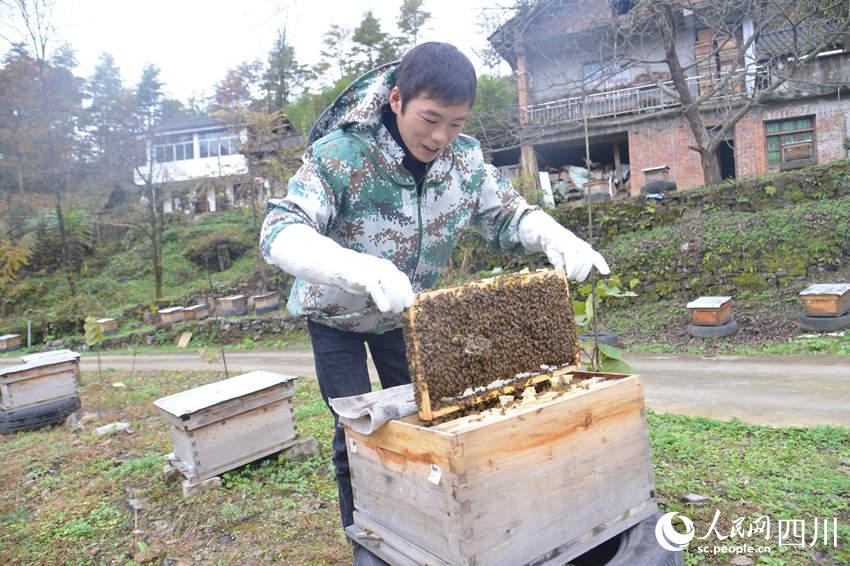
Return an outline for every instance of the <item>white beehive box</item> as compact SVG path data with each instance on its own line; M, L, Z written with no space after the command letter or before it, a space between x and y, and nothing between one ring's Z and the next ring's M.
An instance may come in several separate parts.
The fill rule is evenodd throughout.
M294 443L297 433L292 411L295 377L262 371L256 371L168 396L154 402L171 425L171 433L176 461L171 462L192 482L199 482L281 450Z
M79 353L66 351L35 356L22 364L0 369L0 392L2 396L0 403L0 409L9 411L36 406L76 395L76 388L80 378Z

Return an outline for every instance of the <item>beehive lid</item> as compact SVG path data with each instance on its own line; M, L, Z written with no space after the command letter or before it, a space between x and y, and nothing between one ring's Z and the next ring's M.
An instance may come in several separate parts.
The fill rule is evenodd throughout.
M171 307L164 309L162 309L158 312L161 314L170 314L184 310L184 307L180 306L174 306L176 307Z
M115 318L101 318L96 320L97 323L102 323L111 322L115 321Z
M295 380L296 377L263 371L255 371L171 395L155 401L154 405L173 416L182 419L188 418L192 415L208 408Z
M26 363L29 362L49 358L55 358L53 357L63 358L62 361L67 361L67 359L79 359L80 354L71 350L65 349L57 350L21 356L21 360Z
M9 375L38 368L57 364L70 362L79 359L79 354L75 352L70 352L56 355L37 357L22 364L7 367L0 369L0 377Z
M237 294L239 295L234 295L223 297L219 300L226 301L235 301L245 299L245 295L241 294Z
M687 304L687 309L716 309L721 307L728 302L732 300L732 296L703 296Z
M20 335L18 334L8 334L0 336L0 340L8 340L12 338L20 337Z
M276 292L266 292L268 293L264 293L258 294L253 296L254 299L263 299L272 297L276 295Z
M205 304L201 303L202 304L198 304L188 307L187 307L183 310L193 311L203 309L209 307Z
M798 294L801 296L814 295L836 295L840 296L850 291L850 283L843 283L839 284L814 284Z

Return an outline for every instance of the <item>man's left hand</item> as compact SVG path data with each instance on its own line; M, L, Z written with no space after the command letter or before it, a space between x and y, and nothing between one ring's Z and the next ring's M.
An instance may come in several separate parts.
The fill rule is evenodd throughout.
M550 216L541 210L537 210L526 215L519 224L520 241L526 249L533 252L540 251L545 253L550 263L557 269L565 269L569 278L580 282L585 280L594 266L603 275L609 274L610 270L606 260L587 243L562 226Z

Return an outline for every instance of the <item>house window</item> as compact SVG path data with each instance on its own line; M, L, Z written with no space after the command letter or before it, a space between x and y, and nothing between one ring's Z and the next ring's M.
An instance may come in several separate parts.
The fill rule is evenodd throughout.
M239 139L237 135L223 130L199 134L199 153L201 158L231 155L238 153L238 143Z
M767 157L768 165L782 169L791 168L807 165L815 162L814 143L814 117L806 117L765 123L765 129L767 144Z
M193 149L193 138L192 134L177 134L158 138L154 143L155 160L160 163L190 159L194 158Z

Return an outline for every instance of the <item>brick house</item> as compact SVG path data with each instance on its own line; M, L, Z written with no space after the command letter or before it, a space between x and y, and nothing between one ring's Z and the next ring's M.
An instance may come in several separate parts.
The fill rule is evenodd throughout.
M524 170L551 170L584 163L584 132L586 116L592 161L605 167L620 179L630 172L629 194L638 194L651 177L663 171L681 190L705 184L700 154L689 147L697 145L671 76L662 39L651 33L623 42L624 31L649 12L640 0L550 0L537 2L536 9L507 21L488 40L514 70L518 84L522 147L493 154L496 165L522 160ZM719 16L707 12L723 2L682 1L674 11L675 33L672 40L690 92L710 133L718 130L726 117L753 101L757 101L724 137L717 150L722 178L752 176L846 157L845 141L850 135L850 100L846 91L850 80L850 60L845 44L847 29L831 22L788 28L781 18L759 20L730 8ZM776 87L781 71L793 68L793 72Z
M214 116L199 116L164 122L156 130L152 139L147 140L147 162L134 169L134 184L141 187L149 180L161 189L164 213L182 212L192 214L217 211L232 206L240 206L248 203L252 183L259 183L261 187L259 198L261 202L266 194L273 190L258 164L276 156L286 160L285 150L303 145L302 136L286 121L273 138L260 143L255 139L250 143L252 159L246 158L243 150L252 135L247 127L235 127Z

